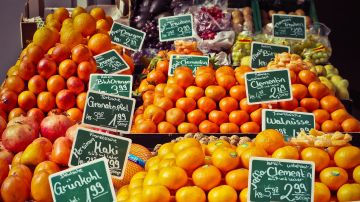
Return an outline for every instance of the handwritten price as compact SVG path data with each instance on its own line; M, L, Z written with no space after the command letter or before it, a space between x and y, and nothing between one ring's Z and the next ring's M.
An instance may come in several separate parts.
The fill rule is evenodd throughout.
M125 122L126 120L126 115L122 113L120 114L113 115L115 116L113 118L108 125L114 127L115 127L117 122Z
M86 202L91 202L93 198L94 199L95 199L101 196L101 195L105 194L104 191L105 191L103 187L100 182L98 182L94 185L91 185L89 189L88 187L86 190Z
M288 191L286 195L280 197L281 200L286 199L288 201L293 201L297 200L298 196L303 196L307 194L307 190L305 184L297 184L299 183L291 184L289 183L285 185L284 188L285 191ZM295 198L291 198L292 195Z
M119 94L121 92L128 91L127 86L125 85L119 85L117 86L111 86L111 89L117 94Z

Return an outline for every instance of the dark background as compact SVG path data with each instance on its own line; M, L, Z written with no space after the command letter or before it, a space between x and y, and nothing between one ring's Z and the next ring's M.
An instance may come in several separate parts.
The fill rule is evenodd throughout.
M351 96L354 100L353 109L355 116L360 117L357 108L360 108L360 70L360 53L359 49L360 45L360 27L358 27L360 18L358 8L354 1L356 0L344 1L315 0L316 8L319 21L324 23L331 29L330 40L333 52L331 58L331 63L339 69L341 75L345 78L349 80ZM6 72L15 62L21 50L20 45L20 28L19 24L20 16L23 11L25 0L1 0L0 13L0 79L1 83L5 79Z

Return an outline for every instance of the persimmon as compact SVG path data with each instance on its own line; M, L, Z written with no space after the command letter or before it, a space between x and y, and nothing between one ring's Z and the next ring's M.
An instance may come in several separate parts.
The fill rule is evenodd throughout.
M149 120L146 120L142 121L139 125L138 123L135 127L135 132L138 133L155 133L157 131L157 127L155 123L153 121Z
M157 99L154 103L155 106L159 107L165 111L166 111L174 107L173 103L170 98L166 97L162 97L159 99Z
M341 126L344 132L359 132L360 130L360 123L357 119L353 118L349 118L345 120L341 123Z
M155 105L150 105L146 107L143 115L144 119L148 119L153 121L156 125L157 124L159 123L165 119L165 111L161 108Z

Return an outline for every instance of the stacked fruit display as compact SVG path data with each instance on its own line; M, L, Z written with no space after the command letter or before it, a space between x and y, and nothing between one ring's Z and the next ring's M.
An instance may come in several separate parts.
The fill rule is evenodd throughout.
M253 142L247 142L234 146L223 140L216 140L204 145L194 138L186 138L177 142L166 143L159 148L157 155L148 160L145 166L145 171L135 174L128 185L121 187L117 193L117 201L132 201L155 202L162 201L193 202L200 202L204 201L215 202L225 202L247 201L249 169L249 161L251 157L264 157L282 159L288 159L312 161L315 163L316 177L314 188L314 201L320 202L333 200L344 201L353 201L360 200L360 148L349 145L338 147L319 148L310 146L296 147L285 142L281 133L270 129L257 134Z
M193 133L197 132L208 133L257 133L261 130L262 109L269 108L314 113L317 128L325 132L333 132L337 131L354 132L360 131L360 123L347 112L341 102L330 90L326 85L322 83L315 73L309 70L311 64L302 61L299 55L284 53L279 55L268 65L269 69L288 68L290 71L293 100L274 103L256 104L251 105L247 103L244 77L245 73L253 71L250 67L242 66L234 69L225 65L215 70L211 67L199 67L194 77L189 67L179 67L175 69L174 76L167 79L164 75L151 82L158 84L147 89L142 94L144 103L136 112L132 133ZM263 68L257 71L268 69Z

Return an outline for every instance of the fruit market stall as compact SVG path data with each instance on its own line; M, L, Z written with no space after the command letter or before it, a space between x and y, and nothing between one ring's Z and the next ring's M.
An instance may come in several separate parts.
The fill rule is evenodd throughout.
M281 5L260 0L246 1L227 7L227 1L174 1L142 0L130 5L126 23L113 18L105 7L95 6L86 9L79 7L68 9L61 7L44 17L44 25L36 30L30 43L20 52L18 60L8 71L0 90L0 201L141 201L145 202L190 201L228 202L247 201L360 201L360 121L351 113L351 99L348 92L349 83L329 61L332 52L326 25L318 23L313 0L297 5L290 1Z

